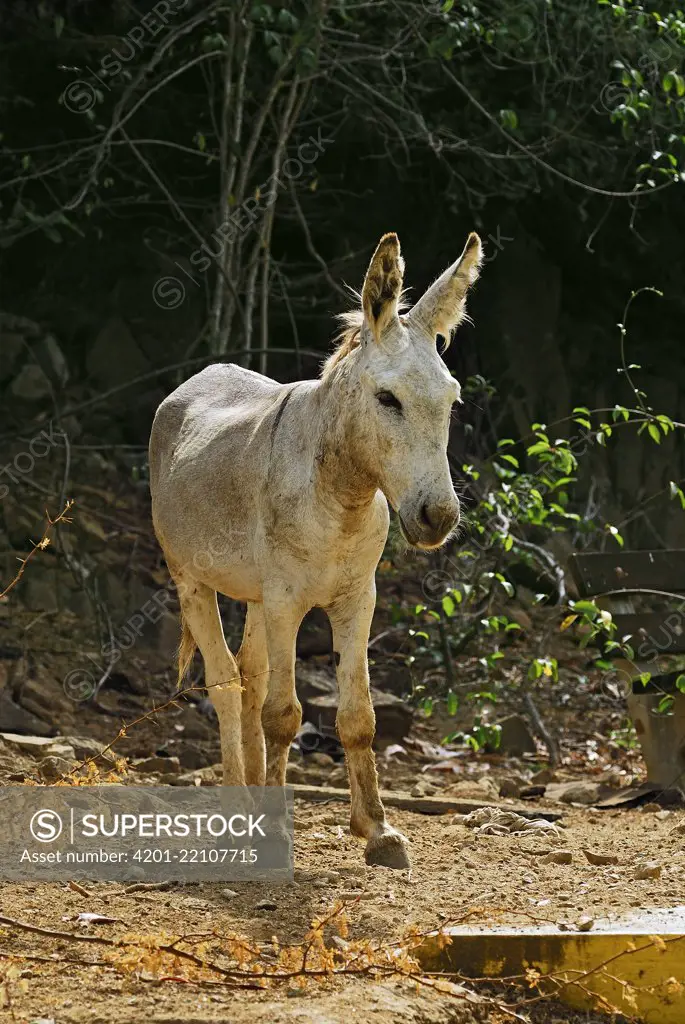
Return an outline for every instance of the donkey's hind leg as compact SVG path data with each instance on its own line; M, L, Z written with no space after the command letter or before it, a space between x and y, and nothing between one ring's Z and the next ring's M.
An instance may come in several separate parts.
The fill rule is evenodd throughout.
M205 668L205 684L219 719L224 785L245 785L241 735L241 685L239 668L235 658L227 646L219 613L216 592L207 586L185 577L176 578L184 627L189 629L203 656Z
M262 719L266 744L266 785L284 786L290 746L296 735L301 723L302 707L296 696L295 681L295 648L297 632L305 611L293 603L291 593L279 591L265 596L264 609L269 671L269 680L267 696L263 708Z
M242 645L237 656L243 690L242 703L242 741L246 784L261 786L265 785L266 765L265 740L261 717L263 705L267 694L269 669L266 634L263 607L261 603L248 602Z

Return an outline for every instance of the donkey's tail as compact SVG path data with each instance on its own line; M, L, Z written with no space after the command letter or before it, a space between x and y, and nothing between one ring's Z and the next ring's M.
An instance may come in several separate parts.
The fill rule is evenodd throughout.
M181 614L181 622L182 632L178 655L178 686L180 687L183 679L190 666L197 645L192 633L182 613Z

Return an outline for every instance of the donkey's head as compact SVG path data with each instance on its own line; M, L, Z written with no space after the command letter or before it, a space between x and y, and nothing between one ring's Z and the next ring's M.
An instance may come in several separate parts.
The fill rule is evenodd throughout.
M359 332L358 379L365 428L362 435L367 466L374 462L379 485L398 515L401 529L408 542L420 548L433 548L442 544L459 522L459 502L452 483L447 456L450 413L460 396L460 386L450 374L437 350L437 335L449 342L452 332L464 318L467 288L476 280L482 253L480 238L472 232L459 259L435 281L407 314L400 311L404 264L397 235L388 233L381 239L368 268L362 291L363 320Z

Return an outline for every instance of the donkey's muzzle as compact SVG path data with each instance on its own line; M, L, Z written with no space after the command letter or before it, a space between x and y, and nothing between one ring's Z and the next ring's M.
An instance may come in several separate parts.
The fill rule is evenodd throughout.
M412 517L399 512L399 519L402 532L405 538L412 546L429 549L441 546L458 525L460 516L459 504L455 497L453 501L438 503L424 502Z

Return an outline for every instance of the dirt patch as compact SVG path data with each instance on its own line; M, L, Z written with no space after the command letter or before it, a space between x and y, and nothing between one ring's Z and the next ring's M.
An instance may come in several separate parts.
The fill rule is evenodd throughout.
M275 937L280 944L301 944L314 919L325 917L336 903L349 905L349 942L373 939L380 943L398 939L409 927L423 931L456 921L543 921L574 925L580 917L611 917L640 908L669 907L685 904L685 857L680 836L672 830L682 815L640 811L602 812L570 808L563 818L562 839L529 833L522 836L474 834L457 815L428 817L396 809L389 817L410 838L413 864L411 873L364 865L363 844L348 833L346 804L317 805L296 801L295 872L293 883L205 883L175 886L168 890L125 894L123 884L86 882L87 896L61 884L3 885L0 891L1 916L57 931L118 939L132 935L204 935L214 953L229 936L241 935L273 952ZM145 1019L160 1024L214 1021L297 1020L337 1022L359 1009L366 1020L426 1022L496 1020L478 1015L483 1007L464 1004L462 997L412 989L405 981L340 980L328 983L286 984L270 992L209 991L171 976L160 982L149 972L87 965L102 952L98 945L34 934L5 924L0 929L0 952L6 967L8 954L16 957L25 985L9 987L16 1022L54 1018L56 1024L132 1024ZM660 876L636 880L636 864L645 859L659 862ZM589 864L583 851L616 856L619 863L599 867ZM86 911L117 919L113 923L81 925L76 917ZM562 849L571 853L571 863L550 863L548 853ZM261 901L272 901L276 909L259 909Z

